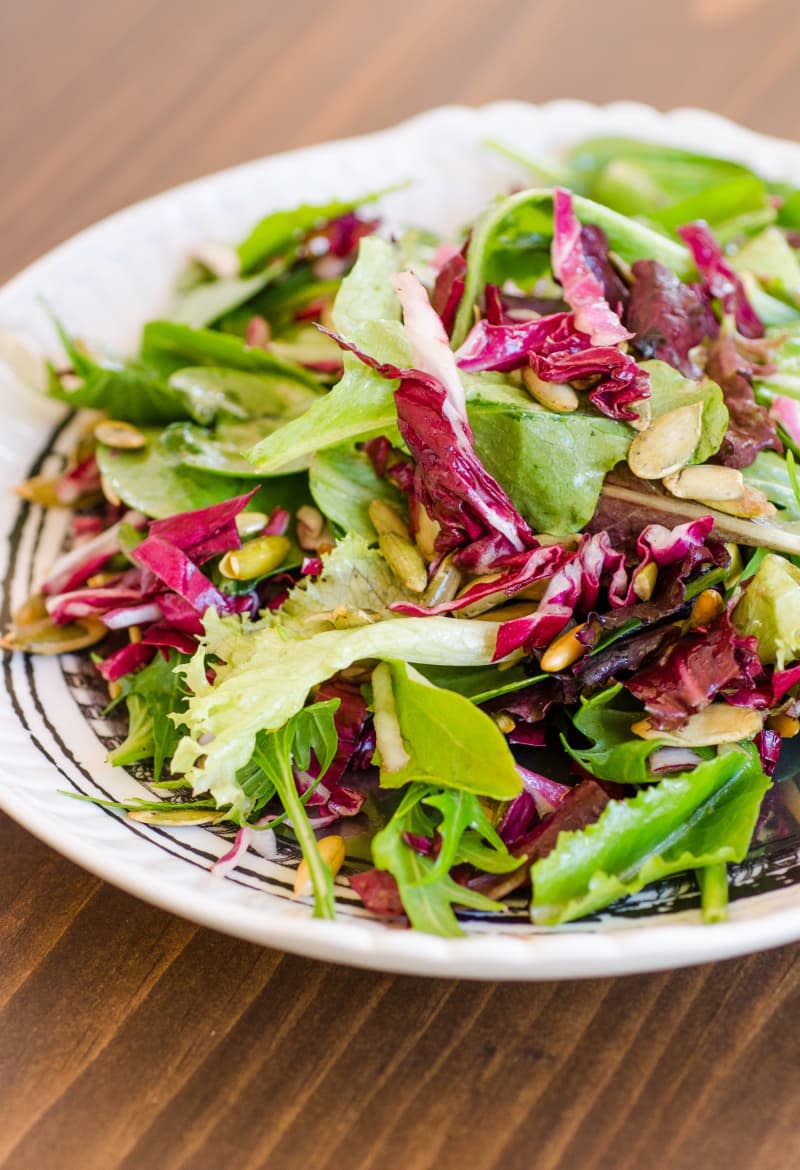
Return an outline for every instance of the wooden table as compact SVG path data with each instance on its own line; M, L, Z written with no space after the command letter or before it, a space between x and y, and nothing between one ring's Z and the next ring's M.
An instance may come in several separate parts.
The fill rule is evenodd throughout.
M382 976L285 956L203 930L128 897L63 860L5 818L0 818L0 1165L3 1170L396 1170L651 1170L793 1170L800 1163L797 947L693 970L624 979L537 985L490 985ZM706 105L768 132L796 136L800 89L800 11L795 0L677 0L658 6L635 0L504 0L503 4L408 0L399 3L226 0L4 1L0 6L0 278L102 214L185 179L262 153L380 127L431 105L506 97L640 98L661 106Z

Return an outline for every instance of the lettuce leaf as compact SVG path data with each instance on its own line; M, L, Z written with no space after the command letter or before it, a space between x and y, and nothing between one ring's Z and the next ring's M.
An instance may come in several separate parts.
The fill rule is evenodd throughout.
M651 417L655 419L680 407L702 402L703 408L701 436L691 459L691 463L703 463L718 451L727 430L729 417L722 390L717 383L707 377L699 382L690 380L670 365L660 360L649 360L639 364L649 373L651 390L650 403Z
M382 763L381 781L382 787L399 788L412 781L468 791L500 800L509 800L521 792L522 782L508 744L493 719L462 695L435 686L405 662L391 661L389 665L396 715L409 762L402 768L389 772Z
M385 477L379 477L367 455L351 444L320 450L313 456L309 470L309 488L316 504L327 518L345 532L354 533L372 542L378 538L368 512L369 504L376 499L384 500L402 514L406 511L406 497Z
M800 569L785 558L773 553L769 553L763 557L756 573L748 583L732 614L733 625L743 634L758 638L758 653L762 663L775 663L780 671L800 655Z
M618 783L641 784L652 782L654 778L649 769L649 757L663 744L663 740L642 740L631 733L631 726L641 718L641 710L628 710L614 705L622 690L621 684L612 686L588 699L582 697L580 707L573 717L574 727L593 744L589 749L572 747L564 735L561 741L567 753L594 777Z
M492 661L497 634L494 624L448 618L395 618L352 629L327 630L301 640L266 622L252 624L237 619L221 618L212 609L205 616L206 638L184 671L191 694L182 721L188 729L173 758L173 770L185 774L198 791L210 791L220 804L227 803L245 812L248 804L235 775L250 759L258 731L275 731L302 708L311 688L357 661L370 658L393 659L437 665L487 665ZM215 679L210 683L206 672L207 663L214 663Z
M642 789L634 798L611 801L596 823L579 832L561 834L554 850L531 867L533 893L531 912L534 923L553 925L571 921L596 911L654 881L678 872L718 863L742 861L749 846L762 798L770 782L761 769L756 748L736 746L686 772Z

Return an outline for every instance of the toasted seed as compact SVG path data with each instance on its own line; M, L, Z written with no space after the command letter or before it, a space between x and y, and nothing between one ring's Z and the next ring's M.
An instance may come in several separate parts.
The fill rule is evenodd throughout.
M407 525L397 510L385 501L380 499L375 499L370 502L368 509L370 519L375 529L378 534L393 533L409 541L410 537L409 530Z
M633 441L628 453L628 464L633 474L643 479L661 479L679 470L690 460L701 437L703 403L694 403L668 412L655 419L645 430L640 432Z
M631 732L644 739L663 739L666 744L689 747L708 746L750 739L761 730L763 723L763 714L750 708L735 707L723 702L718 702L691 716L683 727L670 731L661 730L654 727L648 718L631 725Z
M634 593L641 601L648 601L652 596L656 584L658 572L658 568L655 562L651 561L635 573L632 584Z
M340 835L332 834L321 839L318 844L319 851L323 860L329 867L334 877L340 870L345 859L345 845L344 840ZM312 892L312 885L307 861L303 857L296 870L293 892L295 897L309 896Z
M122 450L134 450L143 448L147 441L145 435L136 427L125 421L110 419L102 419L94 427L94 435L97 441L110 447Z
M544 382L532 368L526 368L522 374L522 381L529 394L543 406L552 411L560 413L569 413L578 409L580 402L578 395L572 387L566 384Z
M745 488L742 472L734 468L709 464L685 467L680 471L664 478L663 485L674 496L681 499L690 499L707 502L713 502L739 499Z
M58 479L39 475L31 478L15 487L15 492L24 499L43 507L51 507L64 506L57 493Z
M173 810L134 810L128 812L128 819L147 824L169 826L197 826L217 823L223 819L225 814L213 810L199 809L183 809L177 808Z
M267 523L269 518L265 513L257 511L243 511L236 516L235 523L240 538L245 539L256 536L261 533Z
M120 682L116 680L113 680L108 683L107 689L110 701L116 700L122 693L122 687Z
M435 560L437 555L436 541L440 531L440 524L431 518L423 506L417 501L415 516L416 527L415 540L416 544L426 561L431 562Z
M317 551L320 542L323 538L326 526L324 517L318 509L310 505L303 505L296 511L296 534L298 543L304 551Z
M715 620L725 610L725 601L721 594L715 589L706 589L698 595L692 607L689 622L692 627L703 626Z
M428 572L426 564L416 546L406 539L392 532L379 535L379 546L389 566L404 586L411 592L422 594L428 585Z
M448 554L440 563L429 583L421 599L421 603L427 607L444 604L454 599L462 582L462 572L454 565L452 555Z
M121 500L107 476L101 475L100 479L102 492L108 502L117 507L121 505Z
M94 618L86 617L65 625L56 625L49 617L21 626L14 626L0 641L1 648L48 656L80 650L96 644L108 633L107 627Z
M267 535L250 541L237 550L231 550L222 557L219 567L221 574L229 579L244 581L267 575L279 567L286 557L291 547L290 539L277 535Z
M800 720L784 713L779 713L770 717L767 721L768 728L778 734L783 738L794 738L800 731Z
M493 608L492 610L475 615L475 620L495 622L503 622L529 616L538 610L538 602L532 601L519 601L514 603Z
M40 622L49 618L44 595L40 594L33 594L13 613L13 625L18 628Z
M497 726L502 733L506 735L513 731L516 725L515 720L505 712L496 712L492 717Z
M137 625L131 625L128 629L129 642L136 644L142 641L142 633L140 627Z
M767 498L763 491L746 485L741 495L735 499L714 501L714 510L733 516L749 519L765 519L777 515L777 509Z
M549 672L557 672L565 669L580 659L588 651L588 647L580 642L577 635L585 627L585 622L575 626L555 639L546 650L542 656L540 663L542 670Z

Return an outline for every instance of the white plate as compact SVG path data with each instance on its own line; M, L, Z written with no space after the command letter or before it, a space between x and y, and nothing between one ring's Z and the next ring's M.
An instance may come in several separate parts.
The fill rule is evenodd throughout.
M196 921L249 940L312 956L398 972L499 979L538 979L616 974L684 965L738 954L800 939L800 843L790 838L736 870L731 922L706 928L687 904L689 881L640 895L631 912L577 927L537 932L517 915L508 923L474 922L466 939L446 940L388 927L369 918L342 881L336 886L341 918L335 923L314 921L307 906L289 900L292 869L248 855L246 866L225 880L210 876L209 867L227 848L223 837L203 829L173 830L144 826L58 793L70 789L119 798L142 791L135 778L105 763L109 729L100 716L99 694L81 660L6 658L0 714L3 764L0 773L0 807L40 838L81 865L137 896ZM111 217L44 256L0 291L0 327L18 331L41 348L53 351L56 337L39 298L44 298L73 331L120 348L134 345L140 324L164 309L172 278L190 245L210 239L236 239L268 209L360 193L409 178L414 185L385 199L382 209L389 228L413 222L447 231L469 220L491 195L523 182L521 171L481 145L494 137L534 156L597 132L631 134L740 158L767 175L800 183L800 147L752 133L704 111L680 110L666 115L629 103L599 108L572 101L538 107L506 102L479 109L441 108L385 132L249 163L172 190ZM0 482L6 496L46 451L43 468L57 467L70 442L70 426L58 407L27 394L0 366L3 424L0 434ZM4 508L3 566L5 619L46 570L63 534L63 517L24 506Z

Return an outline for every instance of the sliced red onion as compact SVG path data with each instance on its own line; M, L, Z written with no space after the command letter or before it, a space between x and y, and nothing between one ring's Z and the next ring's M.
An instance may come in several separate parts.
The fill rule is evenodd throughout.
M680 771L692 769L701 762L701 757L695 752L687 748L669 746L656 749L649 758L649 768L651 772L658 774L671 771Z

